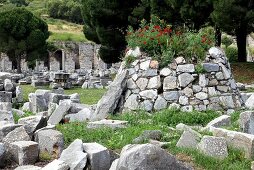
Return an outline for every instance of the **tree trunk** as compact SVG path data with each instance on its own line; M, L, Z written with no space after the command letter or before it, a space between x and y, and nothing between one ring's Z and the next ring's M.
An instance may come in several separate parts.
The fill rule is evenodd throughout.
M215 46L220 47L221 45L221 32L220 27L219 29L216 25L215 27Z
M21 73L21 58L19 54L16 58L17 66L17 73Z
M236 32L237 43L238 51L238 62L245 62L247 61L246 46L246 44L247 30L246 26L241 26Z

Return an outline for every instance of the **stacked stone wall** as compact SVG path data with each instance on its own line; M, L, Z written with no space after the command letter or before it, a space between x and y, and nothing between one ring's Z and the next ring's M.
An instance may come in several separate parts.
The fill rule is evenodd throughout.
M188 111L197 110L201 111L206 110L225 110L238 108L242 106L242 100L231 71L230 65L223 51L218 48L211 48L204 62L200 64L187 63L183 57L176 58L169 66L159 70L159 63L145 56L141 56L133 62L128 70L129 73L127 81L127 89L124 95L122 103L125 103L119 108L126 110L144 109L148 111L159 110L173 106L179 107L184 111ZM199 67L202 66L201 70L197 71L197 67Z

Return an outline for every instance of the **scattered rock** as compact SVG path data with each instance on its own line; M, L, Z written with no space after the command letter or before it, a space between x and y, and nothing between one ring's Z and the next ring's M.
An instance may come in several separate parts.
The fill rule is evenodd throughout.
M97 128L107 127L115 129L116 128L126 128L127 126L128 121L114 120L109 120L105 119L103 120L92 122L88 122L87 127L88 128L96 129Z
M189 148L193 148L195 149L200 141L201 137L201 136L202 135L197 132L193 130L189 129L187 130L185 130L178 141L176 145L178 147Z

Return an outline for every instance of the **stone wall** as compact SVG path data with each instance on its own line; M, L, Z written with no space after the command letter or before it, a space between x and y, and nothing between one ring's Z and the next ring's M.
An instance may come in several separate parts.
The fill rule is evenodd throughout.
M230 66L224 53L221 49L215 47L210 49L205 61L198 67L203 66L199 73L196 71L198 66L197 64L187 63L183 57L176 58L169 66L162 69L158 69L158 62L144 56L139 56L137 60L133 62L128 70L129 73L127 81L127 89L121 102L120 109L129 110L144 109L148 111L164 109L172 106L179 107L184 111L192 111L193 109L201 111L204 110L226 110L238 108L242 106L242 100L231 71Z
M0 53L0 71L5 71L3 72L7 71L5 72L11 72L12 70L12 63L9 59L7 55L3 53Z

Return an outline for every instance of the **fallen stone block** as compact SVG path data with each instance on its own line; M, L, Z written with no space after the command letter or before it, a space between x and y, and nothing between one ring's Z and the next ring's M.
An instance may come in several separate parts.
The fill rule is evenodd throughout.
M110 155L109 150L105 147L97 143L84 143L83 145L84 151L88 154L88 158L91 170L95 170L108 169L110 168Z
M87 127L88 128L95 129L97 128L108 127L113 129L118 128L126 128L127 126L128 121L127 123L127 121L115 120L109 120L105 119L103 120L92 122L88 122Z
M55 160L45 166L46 167L41 168L41 170L69 170L69 166L63 161L55 159Z
M182 170L189 170L193 168L189 167L188 167L181 162L177 160L174 156L170 154L166 151L155 145L149 144L135 144L133 145L128 145L123 148L120 155L119 161L117 163L116 169L143 169L150 170L154 169L161 170L171 170L175 169Z
M17 128L16 128L10 132L4 137L2 141L3 141L3 143L9 144L14 142L21 141L29 141L31 140L24 127L22 126Z
M64 161L69 166L71 170L84 170L82 169L86 166L87 160L87 153L84 153L83 150L83 144L82 140L78 139L77 139L73 142L62 152L60 157L59 160Z
M254 136L254 111L244 111L246 112L242 112L240 115L239 124L240 122L240 127L243 133L244 131L244 133L253 134Z
M189 129L190 130L185 130L178 141L176 145L177 147L190 148L196 148L198 144L199 143L202 136L202 135L197 132L193 130Z
M223 115L221 116L216 118L210 122L209 122L205 128L206 129L210 128L211 126L216 127L229 126L231 123L231 117L228 115Z
M23 125L17 124L8 124L6 125L5 125L1 127L0 128L0 143L6 135L13 130Z
M64 140L63 135L61 132L54 130L48 129L50 130L42 130L37 133L36 138L36 143L37 141L39 145L40 153L47 152L51 155L51 157L56 159L59 158L64 148Z
M228 156L227 143L224 137L205 136L204 136L199 143L197 148L203 153L209 156L217 158L222 159L226 158Z
M39 154L38 143L31 141L17 141L19 142L14 142L10 144L10 149L9 151L13 160L14 161L20 165L26 165L33 164L38 160Z
M58 124L61 120L67 113L71 106L71 101L67 100L64 100L64 101L59 104L59 105L52 114L49 118L48 123L50 125L54 125Z

